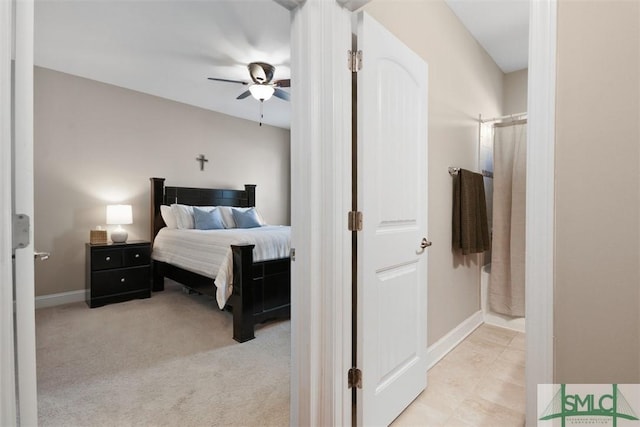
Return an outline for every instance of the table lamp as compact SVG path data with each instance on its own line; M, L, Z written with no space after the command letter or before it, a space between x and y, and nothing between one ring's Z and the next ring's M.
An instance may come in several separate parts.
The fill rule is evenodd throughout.
M132 205L107 205L106 216L106 222L110 225L117 225L118 227L111 232L111 240L115 243L125 243L128 237L127 231L122 228L122 225L128 224L132 224Z

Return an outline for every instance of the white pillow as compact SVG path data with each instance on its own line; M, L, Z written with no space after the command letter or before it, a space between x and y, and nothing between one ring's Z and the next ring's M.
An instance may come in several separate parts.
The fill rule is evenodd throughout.
M225 228L234 228L236 227L234 219L232 214L231 207L227 206L219 206L223 221L225 225Z
M244 212L250 209L255 209L260 225L262 226L266 225L266 223L261 215L257 209L253 207L237 207L223 206L219 206L222 216L226 228L237 228L237 225L233 217L232 209Z
M176 219L177 229L194 229L195 225L193 215L193 207L185 205L177 204L172 204L171 209Z
M177 225L177 220L175 215L171 207L166 205L161 205L160 209L162 218L164 221L167 228L174 229L178 228Z

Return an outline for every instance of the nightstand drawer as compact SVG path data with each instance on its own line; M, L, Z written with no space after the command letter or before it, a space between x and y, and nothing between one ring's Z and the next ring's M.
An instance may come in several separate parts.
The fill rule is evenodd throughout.
M118 248L110 248L106 249L93 250L94 251L91 257L91 270L101 270L122 267L122 249Z
M150 263L150 246L136 246L138 247L125 248L123 252L123 265L126 267L132 266L149 265Z
M149 290L150 286L149 279L149 266L126 268L111 271L111 270L100 271L92 273L91 298L131 292L143 290Z

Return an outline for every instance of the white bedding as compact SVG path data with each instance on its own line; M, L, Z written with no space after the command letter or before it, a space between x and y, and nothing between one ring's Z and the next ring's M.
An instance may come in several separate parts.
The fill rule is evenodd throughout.
M290 252L290 226L264 226L259 228L241 229L237 228L220 230L176 229L162 228L154 239L152 256L153 260L169 263L198 274L215 279L217 303L222 310L231 294L233 281L231 245L254 244L253 257L254 261L262 261L288 257Z

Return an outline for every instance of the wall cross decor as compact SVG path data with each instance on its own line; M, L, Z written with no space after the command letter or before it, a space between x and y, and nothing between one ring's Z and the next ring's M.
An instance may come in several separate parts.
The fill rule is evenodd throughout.
M200 154L199 157L196 158L197 161L200 162L200 169L201 171L204 170L204 163L209 161L208 158L207 160L203 154Z

